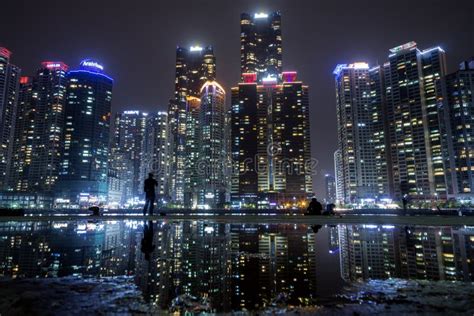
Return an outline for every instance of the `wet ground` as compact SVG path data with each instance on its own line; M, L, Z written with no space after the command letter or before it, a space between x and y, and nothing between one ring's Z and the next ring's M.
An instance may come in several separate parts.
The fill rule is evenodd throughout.
M182 220L167 218L154 221L87 219L76 220L0 221L0 314L5 315L124 315L186 313L200 314L288 314L353 315L380 314L472 315L474 311L474 226L437 224L425 219L425 225L381 222L325 224L316 219L309 224L289 221L276 223L259 217L255 220Z

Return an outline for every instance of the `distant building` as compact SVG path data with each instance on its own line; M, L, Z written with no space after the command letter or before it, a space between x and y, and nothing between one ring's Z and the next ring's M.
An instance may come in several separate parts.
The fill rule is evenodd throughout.
M146 124L143 151L141 177L141 183L143 184L149 173L153 173L155 180L159 183L156 189L157 200L160 205L165 201L165 202L169 201L170 172L169 167L169 140L168 117L168 112L161 112L153 113L148 115Z
M257 207L257 201L264 207L268 207L269 202L281 204L299 202L306 199L312 192L311 159L310 155L308 87L298 80L295 72L283 72L279 78L264 78L262 84L258 84L256 74L243 74L244 82L239 83L238 87L232 88L232 158L234 163L231 192L233 205L241 207Z
M119 164L128 160L130 161L131 170L128 171L129 177L127 181L127 187L129 187L125 200L128 200L143 197L143 187L141 169L144 149L143 149L148 113L132 110L130 110L115 114L114 132L112 144L112 151L114 154L119 153L125 154L122 161Z
M79 69L68 71L67 100L65 111L64 150L62 158L59 185L57 189L63 199L67 199L73 204L106 203L108 196L108 182L109 136L113 80L104 73L103 66L95 61L87 59L81 62Z
M391 49L388 63L384 64L385 74L385 84L390 150L391 171L393 175L393 183L394 197L398 199L405 195L409 195L412 199L425 200L446 198L445 162L443 158L440 117L437 103L441 97L440 80L446 73L445 53L439 46L420 51L415 42L410 42Z
M200 129L199 146L198 181L199 195L197 204L214 208L222 208L226 200L227 189L225 172L227 165L227 153L225 139L225 90L215 81L208 81L201 89L201 105L199 121Z
M337 182L345 203L357 203L367 199L374 200L388 198L400 199L404 196L409 196L413 200L423 201L448 198L448 179L445 172L448 162L444 143L445 135L444 112L440 110L439 102L442 98L441 80L446 74L445 52L439 47L419 51L415 42L410 42L391 49L388 62L380 66L370 68L367 63L359 63L338 65L334 72L336 79L336 93L338 109L338 148L340 157L337 170L341 169L341 178Z
M257 74L257 82L261 83L264 78L271 77L276 78L282 73L282 43L281 16L280 12L274 12L270 14L262 13L256 13L252 15L247 13L242 13L240 22L241 28L241 74L248 73L253 73Z
M10 167L8 191L27 192L29 188L30 182L28 176L30 167L32 163L32 156L34 139L35 117L36 112L33 104L34 82L33 84L34 77L20 77L20 83L17 109L15 117L15 125L12 157Z
M49 193L54 192L58 179L62 155L64 150L64 136L65 116L66 98L67 76L68 66L62 62L43 62L34 79L32 100L33 106L35 112L34 116L33 139L31 157L31 163L29 166L27 174L22 174L27 183L23 183L22 189L32 192L38 192Z
M282 72L282 57L281 16L278 11L271 14L259 13L252 15L245 13L241 14L241 81L237 87L232 88L231 139L231 147L233 166L231 190L232 207L273 207L277 205L294 206L301 205L312 191L308 87L297 79L297 73L292 71Z
M360 62L351 64L339 64L334 71L336 87L338 134L338 149L340 153L341 183L343 196L342 201L346 203L356 203L369 199L373 200L389 196L389 183L385 145L385 134L383 94L382 75L379 67L370 69L367 63Z
M449 162L447 166L446 173L449 177L449 194L461 200L474 200L474 91L474 59L461 63L459 70L445 77L443 83L443 88L444 98L442 106L444 110L446 122L446 144L444 144L444 149Z
M199 134L194 128L198 128L196 103L192 100L200 99L200 90L206 81L210 81L215 80L216 74L216 63L213 48L210 46L204 48L197 46L193 46L188 49L183 47L177 47L176 54L176 64L175 93L174 97L170 102L168 113L170 136L170 167L171 185L170 187L171 199L174 204L178 206L185 206L190 207L191 199L194 193L195 187L193 183L193 171L186 168L194 168L193 160L195 157L195 152L189 157L190 144L187 148L187 134L191 139L191 144L196 142L192 138ZM191 150L197 150L197 147L191 147Z
M344 203L344 187L343 183L344 179L342 169L342 158L339 149L334 152L334 166L335 180L336 196L336 200L338 204L340 203Z
M134 165L129 153L116 148L112 147L109 155L108 178L108 203L113 207L120 207L126 205L133 196L131 183L133 178L134 170Z
M325 199L326 203L336 203L336 184L335 179L332 175L328 174L326 174L325 177L325 192L326 194Z
M6 190L8 187L8 179L11 167L14 135L15 118L17 106L20 75L20 69L14 65L10 63L11 52L7 48L0 47L0 190Z

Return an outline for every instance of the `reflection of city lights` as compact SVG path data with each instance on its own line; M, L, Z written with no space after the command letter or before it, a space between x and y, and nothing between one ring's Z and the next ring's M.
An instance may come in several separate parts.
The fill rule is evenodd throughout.
M204 229L205 232L209 234L210 234L214 232L214 227L210 226L206 226Z

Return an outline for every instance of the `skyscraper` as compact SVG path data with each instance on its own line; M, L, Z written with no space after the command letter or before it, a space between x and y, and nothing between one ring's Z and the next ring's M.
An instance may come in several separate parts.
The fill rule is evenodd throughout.
M189 203L189 199L185 202L186 181L187 173L186 168L195 166L188 161L186 142L186 134L198 135L195 131L186 131L188 124L190 128L194 128L198 126L195 121L196 117L196 108L195 98L200 99L200 90L205 82L215 80L216 73L216 69L215 57L211 46L203 48L198 46L193 46L188 49L183 47L178 47L176 51L176 68L175 91L174 97L170 102L168 113L170 136L171 155L170 159L171 163L171 196L172 200L176 205L183 206ZM188 182L188 188L193 188L192 183ZM190 192L187 196L193 196ZM191 181L189 175L187 180Z
M385 71L385 84L390 150L390 160L393 177L393 188L395 197L399 199L404 195L409 194L411 198L424 200L446 197L446 185L445 172L441 142L441 129L439 113L437 103L441 97L440 80L446 73L445 53L440 47L436 47L420 51L415 42L410 42L390 49L389 62L384 65Z
M34 85L33 83L34 77L20 77L20 83L16 115L13 147L11 165L10 163L9 185L8 190L12 191L23 192L28 191L30 183L28 180L29 168L32 162L32 155L34 138L35 116L36 112L33 103L33 89Z
M344 179L344 176L342 168L342 160L341 153L340 149L337 149L334 153L334 169L335 179L336 195L336 199L337 203L344 203L344 187L343 183Z
M335 203L336 201L336 188L335 179L332 175L328 174L326 174L325 177L325 183L326 195L325 199L327 203Z
M227 186L225 182L226 178L225 171L226 171L227 155L225 140L225 90L215 81L208 81L201 89L200 132L199 149L200 147L198 170L199 204L210 206L211 208L222 207L225 202Z
M200 140L201 142L201 126L200 122L201 108L201 98L192 96L188 96L187 100L186 127L186 133L185 137L186 141L185 150L186 154L185 171L184 201L186 206L197 207L199 191L199 162L201 147Z
M141 167L142 163L144 138L148 113L130 110L115 114L114 139L112 145L114 153L120 152L125 154L124 159L129 160L132 168L129 172L129 177L127 185L130 188L126 200L135 198L136 197L142 197L143 193L143 184L141 181L143 177L141 174Z
M385 148L385 134L383 94L382 75L380 67L370 69L367 63L339 64L334 71L336 84L338 135L338 147L341 157L341 172L342 178L340 184L343 188L342 193L344 194L343 201L347 203L353 203L368 199L376 199L390 195L386 153Z
M68 66L62 62L43 62L35 77L33 91L33 107L35 112L31 161L30 167L26 176L28 183L27 187L30 192L50 193L53 191L58 179L62 153L64 148L64 125L66 98L67 76Z
M282 44L281 21L281 15L278 11L270 14L262 13L257 13L253 15L246 13L241 13L241 73L257 73L257 82L261 83L263 78L271 77L276 78L282 73Z
M168 117L167 112L159 112L150 114L147 118L144 141L141 176L141 182L143 183L148 173L153 173L158 185L156 189L157 199L158 203L162 203L163 199L168 200L169 196L169 187L170 183L169 178L170 174L169 167L169 140Z
M10 167L12 152L16 109L18 100L18 94L20 75L20 69L9 62L10 60L11 52L5 48L0 47L0 190L7 189L8 179L8 175Z
M79 69L68 71L67 100L65 111L64 152L61 164L60 179L60 185L58 189L63 197L69 199L71 203L86 202L106 203L108 192L107 178L108 174L109 138L112 92L113 80L103 72L103 66L95 61L87 59L81 62Z
M474 60L469 60L460 64L459 70L446 76L443 81L443 107L446 121L445 125L447 129L445 137L446 141L444 145L448 162L447 174L449 175L450 193L456 197L465 200L474 200L474 95Z
M299 202L312 192L312 185L309 128L309 110L308 87L297 79L297 73L292 71L282 72L281 49L281 18L279 12L270 14L258 13L252 17L244 13L241 17L241 81L237 87L232 88L232 118L231 147L233 163L232 184L231 192L233 205L237 207L253 207L292 203Z

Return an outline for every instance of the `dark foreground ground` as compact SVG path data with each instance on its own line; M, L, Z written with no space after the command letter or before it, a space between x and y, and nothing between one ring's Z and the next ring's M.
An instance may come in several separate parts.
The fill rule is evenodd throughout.
M311 307L303 307L289 306L281 301L266 309L250 313L244 312L227 313L225 314L244 315L256 314L265 315L285 314L296 315L382 315L395 314L402 315L411 314L434 315L474 315L474 292L472 283L457 283L442 281L421 281L392 279L383 281L377 280L354 284L344 289L343 293L333 297L317 298ZM156 306L144 302L131 277L100 278L80 279L73 276L59 279L32 279L0 281L0 310L3 315L154 315L170 314L170 311L161 310ZM186 310L181 310L181 313L194 310L192 305Z

